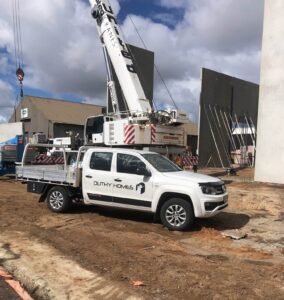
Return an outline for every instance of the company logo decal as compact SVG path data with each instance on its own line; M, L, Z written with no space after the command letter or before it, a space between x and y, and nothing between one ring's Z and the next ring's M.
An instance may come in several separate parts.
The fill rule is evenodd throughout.
M94 186L98 186L108 188L114 188L121 189L134 190L134 187L132 185L116 184L109 183L105 182L97 181L95 181L93 182ZM137 184L135 189L138 193L143 194L145 193L146 188L144 183L141 183Z
M137 191L141 194L145 193L145 184L144 183L140 183L136 185L136 191Z

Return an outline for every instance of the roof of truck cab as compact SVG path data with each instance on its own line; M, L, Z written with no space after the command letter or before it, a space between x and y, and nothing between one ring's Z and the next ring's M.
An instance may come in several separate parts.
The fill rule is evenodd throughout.
M108 152L120 152L131 153L148 154L159 154L157 153L152 151L140 150L124 148L117 148L99 147L91 147L87 150L92 150Z

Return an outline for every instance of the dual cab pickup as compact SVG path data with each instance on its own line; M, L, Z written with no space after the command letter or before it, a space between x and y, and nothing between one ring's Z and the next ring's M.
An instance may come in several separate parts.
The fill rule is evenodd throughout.
M42 194L42 198L46 200L49 209L55 212L64 212L68 210L73 201L80 199L85 205L99 205L144 211L153 213L160 218L164 226L172 230L183 230L191 226L195 218L204 218L214 216L228 205L228 196L224 183L220 179L208 176L185 171L181 169L165 157L157 153L137 150L113 148L81 147L76 154L61 149L56 152L64 152L64 165L57 164L46 166L33 165L25 166L23 157L22 165L17 168L17 178L28 183L28 191ZM69 161L73 154L73 162Z

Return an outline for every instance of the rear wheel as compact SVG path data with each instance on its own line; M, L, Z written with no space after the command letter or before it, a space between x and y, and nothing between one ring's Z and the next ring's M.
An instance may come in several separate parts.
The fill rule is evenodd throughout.
M189 202L183 199L179 198L173 198L168 200L162 205L160 215L161 220L164 226L171 230L174 230L179 231L184 230L190 227L192 224L194 220L194 214L192 206Z
M62 187L54 187L52 188L51 188L47 195L47 204L49 209L54 212L62 213L68 211L71 205L71 200L68 195L67 191Z

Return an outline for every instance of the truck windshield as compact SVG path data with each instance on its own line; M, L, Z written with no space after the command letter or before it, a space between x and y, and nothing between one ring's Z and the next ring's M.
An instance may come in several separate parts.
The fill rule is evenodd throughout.
M142 156L156 169L161 172L173 172L182 171L182 169L165 157L159 154L143 154Z

